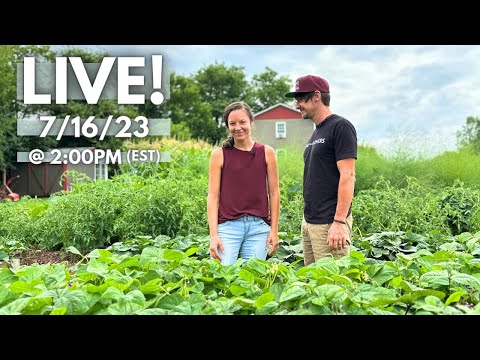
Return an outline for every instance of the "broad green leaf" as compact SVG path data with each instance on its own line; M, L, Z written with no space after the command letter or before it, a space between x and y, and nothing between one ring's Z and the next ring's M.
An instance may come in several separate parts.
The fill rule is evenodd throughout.
M255 314L260 315L265 315L278 313L279 309L279 305L278 303L274 301L270 301L270 302L264 304L262 307L258 308ZM254 306L256 303L255 301L255 303Z
M285 286L284 284L279 283L275 283L270 287L269 291L274 294L275 298L275 302L276 300L278 302Z
M16 273L15 275L11 272L9 268L0 268L0 285L10 283L18 279Z
M189 248L185 253L185 256L189 257L190 255L194 254L198 251L204 249L201 247L191 247L193 248Z
M115 286L119 288L120 290L124 291L128 289L133 283L135 280L131 277L123 274L115 270L108 274L108 278L104 282L107 283L111 286Z
M428 283L430 285L434 287L437 287L445 285L449 285L448 271L444 270L434 270L436 271L431 271L424 274L420 277L419 281L424 281Z
M444 261L449 260L455 257L456 256L448 251L442 250L443 251L438 251L432 255L432 259L436 260L437 261Z
M188 299L177 306L174 310L175 313L178 314L191 315L195 315L202 314L203 310L203 303L201 304L198 303L192 304Z
M33 288L32 284L30 284L24 281L17 281L12 283L11 283L9 287L9 290L14 292L17 293L25 293L29 292L33 290Z
M354 269L350 269L344 272L343 275L348 277L352 279L360 280L361 276L360 270L357 268L352 268Z
M442 250L448 251L449 252L453 252L457 250L457 249L461 249L461 245L460 244L455 242L450 242L452 243L445 243L439 246L441 247L438 247Z
M180 288L182 285L183 287L183 280L181 280L175 283L169 282L162 286L166 291L170 293L174 291L174 290Z
M304 276L308 278L318 279L324 276L327 276L331 274L328 270L321 268L314 268L310 266L306 267L304 267L300 268L297 272L297 277L302 277Z
M400 284L399 286L405 291L407 292L411 292L419 290L425 290L422 288L417 286L409 281L403 280Z
M327 270L330 274L338 274L340 273L339 268L335 259L331 257L323 257L318 260L309 266L314 268Z
M112 252L109 251L104 249L99 249L98 252L99 255L98 260L99 261L110 264L111 263L116 263L116 261L111 257L113 256Z
M148 281L147 283L146 283L140 286L139 289L143 294L152 294L161 291L161 287L158 283L163 280L159 278Z
M243 297L239 297L234 299L235 304L238 304L242 306L242 308L247 309L254 307L255 300Z
M46 287L50 289L53 288L60 287L64 282L66 278L66 271L64 266L62 265L56 265L49 274L45 278L44 283Z
M65 315L67 312L67 308L65 307L60 307L55 309L50 312L50 315Z
M108 265L104 263L100 262L96 259L91 259L87 265L87 270L88 272L96 274L102 277L106 277L108 273Z
M452 275L451 279L458 284L465 285L469 286L478 291L480 291L480 280L473 276L468 274L461 273L457 273Z
M348 277L341 275L340 275L333 274L329 277L337 283L342 283L348 286L352 286L352 282Z
M101 295L101 299L106 299L117 300L117 301L123 297L124 295L124 293L116 287L112 286L111 286L102 294Z
M370 278L374 277L375 275L385 267L385 262L383 261L377 261L377 263L375 264L371 264L365 271Z
M254 270L260 274L260 275L265 276L267 275L267 272L271 265L267 265L256 258L250 258L244 266L246 269L250 268Z
M479 239L471 238L471 239L467 241L466 245L468 250L471 252L475 247L476 246L478 246L478 243Z
M89 292L85 293L85 302L89 310L96 304L100 301L101 295L97 293L87 293Z
M360 264L358 260L352 257L348 256L343 256L337 260L337 265L341 268L349 268Z
M368 284L362 284L359 288L357 294L351 299L356 302L365 304L371 306L380 306L393 303L396 301L397 297L395 290L380 287L376 287Z
M156 307L170 310L174 309L177 305L184 301L184 299L181 295L177 293L173 293L163 297L157 302Z
M137 312L138 315L168 315L169 313L169 311L165 309L155 308L148 308L150 309L145 309Z
M80 256L83 257L83 256L78 249L77 249L73 246L69 246L66 250L67 252L71 252L72 253Z
M140 256L139 261L139 266L144 267L149 264L155 264L160 263L164 261L163 254L164 250L162 249L157 248L153 247L147 247L145 248L144 248Z
M435 290L427 289L424 289L420 290L415 290L398 298L396 302L399 302L408 304L412 304L418 299L422 297L430 296L434 296L441 300L446 296L443 292Z
M7 288L8 287L2 286L0 284L0 308L4 303L8 303L12 301L18 297L18 295Z
M31 298L30 301L27 306L26 305L22 313L29 314L43 314L44 311L46 307L51 305L52 303L52 298L50 297L40 297L36 298Z
M86 300L86 293L81 290L72 290L68 291L62 296L53 300L53 303L56 308L62 307L62 306L66 307L68 314L73 315L77 314L81 315L85 314L88 310L89 306Z
M477 268L480 268L480 259L474 258L476 259L473 259L469 261L468 260L468 265L470 265Z
M250 272L247 270L243 268L239 271L238 276L243 279L249 283L253 284L255 280L255 276Z
M236 284L231 284L229 287L229 289L232 293L235 296L239 296L243 294L249 290L249 288L243 287Z
M226 299L222 299L224 300L213 301L215 302L210 302L208 306L211 310L210 311L211 313L221 315L227 315L232 314L236 311L242 309L242 305L241 304L237 304L234 300Z
M398 237L393 237L395 238L386 238L385 241L390 244L394 245L395 247L399 246L402 242L402 239Z
M331 304L339 305L343 303L343 302L348 296L343 288L337 285L333 285L325 284L327 285L322 285L316 288L313 292L318 296L312 299L312 303L316 305L323 306L327 306Z
M394 287L400 287L403 281L403 277L401 276L397 276L390 281L390 285ZM411 289L409 288L405 289L403 290L411 291Z
M180 261L187 256L183 253L179 251L170 249L165 249L163 254L165 259L171 261Z
M300 298L306 295L307 291L302 287L298 286L292 286L287 288L282 292L282 293L278 302L280 303L295 299Z
M467 292L462 290L453 293L449 296L445 303L446 306L450 305L451 303L460 301L463 295L467 293Z
M115 269L121 272L123 270L127 268L134 268L138 267L139 263L139 261L138 257L129 257L125 259L122 262L115 266L112 266L112 269Z
M332 277L324 276L317 278L315 278L317 285L330 284L335 284L336 281L332 278L334 276L336 276L337 275L333 274L332 275Z
M0 315L18 315L22 314L22 312L23 308L27 305L30 300L30 298L21 298L16 300L0 308Z
M206 302L206 298L201 294L193 294L193 295L186 297L184 301L175 307L174 311L179 313L189 315L194 315L203 314Z
M16 273L17 278L18 278L27 282L30 283L37 279L41 279L48 271L50 267L50 265L35 265L36 264L27 267L23 267L18 271Z
M392 279L396 276L398 275L398 271L394 268L387 264L371 278L371 281L379 286L381 286L386 282Z
M434 296L427 296L425 299L425 303L434 307L442 308L444 304L438 298Z
M96 259L100 257L99 250L100 249L95 249L90 252L90 253L86 255L87 258L92 259Z
M85 288L87 292L92 293L99 293L101 294L106 291L106 290L109 286L108 284L104 283L103 284L97 285L87 284Z
M480 246L479 244L475 244L475 246L473 250L471 252L472 255L480 255Z
M368 315L395 315L395 313L394 312L385 310L380 308L374 307L370 307L366 309Z
M139 311L144 309L145 303L145 298L143 294L138 290L134 290L121 297L118 302L114 303L107 308L108 313L115 315L130 315L134 314Z
M464 243L470 240L470 239L474 240L472 238L472 234L468 232L465 232L463 233L456 236L455 235L455 239L462 243Z
M259 309L263 307L268 303L272 301L274 301L274 294L270 292L267 292L258 297L254 303L254 306Z
M356 259L359 263L363 263L365 261L365 257L361 251L351 250L349 256L350 257Z

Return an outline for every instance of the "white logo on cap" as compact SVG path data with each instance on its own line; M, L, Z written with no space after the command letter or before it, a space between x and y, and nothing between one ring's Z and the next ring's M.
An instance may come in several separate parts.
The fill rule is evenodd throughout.
M296 87L296 91L298 91L300 86L300 84L299 80L297 80L295 85Z

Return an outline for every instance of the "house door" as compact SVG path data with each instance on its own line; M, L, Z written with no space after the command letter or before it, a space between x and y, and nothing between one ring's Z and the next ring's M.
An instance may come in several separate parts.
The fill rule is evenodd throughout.
M48 163L43 163L36 165L29 163L28 166L27 177L28 175L27 184L27 193L31 196L38 196L40 197L49 196L53 193L62 190L66 190L65 185L61 178L62 174L67 170L67 164L56 165L52 165Z

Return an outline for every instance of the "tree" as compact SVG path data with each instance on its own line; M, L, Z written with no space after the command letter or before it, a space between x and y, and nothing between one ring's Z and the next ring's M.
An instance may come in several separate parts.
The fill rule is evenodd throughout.
M285 103L287 99L284 95L290 90L290 86L291 80L286 76L277 77L278 73L267 66L266 71L258 75L254 75L252 79L253 87L254 88L253 93L255 100L251 105L253 112L257 112L265 109L278 103Z
M460 148L464 148L471 147L475 152L480 153L480 117L468 116L466 122L466 123L461 130L457 132L457 143Z
M218 128L211 115L212 111L211 105L204 101L197 83L191 78L176 74L172 71L170 74L170 99L160 106L153 105L148 100L144 107L140 106L144 110L147 117L165 118L170 119L172 124L175 125L183 123L187 125L192 138L199 138L211 143L217 142L222 136L221 129ZM173 129L179 130L180 126Z
M1 45L0 48L0 119L2 130L0 133L0 170L14 169L16 161L16 153L19 151L26 151L35 148L45 149L55 143L54 139L36 137L22 136L17 136L16 125L18 115L27 112L28 107L16 100L16 72L17 63L22 62L24 57L29 56L35 56L38 62L43 62L50 61L54 56L49 47L43 46Z
M211 105L211 115L217 125L222 127L222 115L226 106L231 102L240 101L244 101L249 104L252 102L252 88L247 81L244 71L244 67L234 66L228 67L223 64L216 63L200 69L194 76L194 79L198 85L203 102Z
M212 106L204 100L199 86L193 79L179 75L172 74L170 82L170 87L171 99L167 102L166 107L171 113L171 118L173 123L177 123L184 122L188 124L193 138L199 138L211 143L217 142L222 136L220 130L211 117L212 111Z

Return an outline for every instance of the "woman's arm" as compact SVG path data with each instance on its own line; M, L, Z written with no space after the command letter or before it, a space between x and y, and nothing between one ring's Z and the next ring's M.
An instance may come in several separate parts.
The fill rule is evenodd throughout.
M269 204L271 220L271 230L267 242L267 248L271 245L272 247L269 253L271 256L278 248L278 227L280 207L280 202L279 181L277 161L275 152L273 148L265 144L265 151L267 167L268 195L269 193Z
M218 235L218 219L219 197L220 191L221 169L223 165L223 153L221 148L217 148L212 153L210 158L209 169L208 194L207 197L207 214L210 233L210 255L216 259L221 260L218 250L219 246L222 252L224 251L222 242Z

